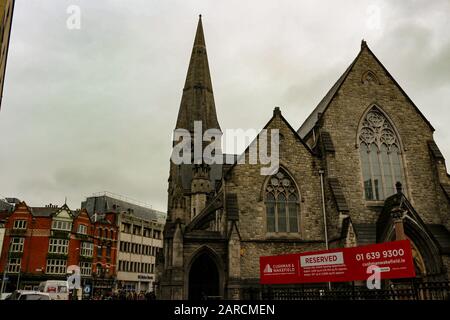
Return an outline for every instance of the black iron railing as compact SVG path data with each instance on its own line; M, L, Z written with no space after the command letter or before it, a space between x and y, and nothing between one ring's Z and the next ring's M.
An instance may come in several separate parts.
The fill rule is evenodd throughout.
M409 283L404 283L387 286L381 289L377 289L369 290L368 288L360 286L353 286L333 288L329 290L325 287L294 287L286 288L273 286L255 287L250 287L242 289L242 298L248 300L450 300L450 282L424 282L418 283L413 282Z

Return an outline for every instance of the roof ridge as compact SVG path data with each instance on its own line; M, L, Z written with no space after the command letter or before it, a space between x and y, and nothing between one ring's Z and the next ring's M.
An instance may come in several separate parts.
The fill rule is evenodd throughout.
M306 136L317 123L321 117L321 116L326 110L340 88L345 81L348 75L351 71L356 62L365 48L368 52L380 66L387 76L406 98L412 105L427 124L433 132L434 129L430 122L426 118L412 100L406 93L402 88L383 64L372 51L367 44L366 41L362 40L361 45L361 49L356 57L350 65L330 89L311 113L306 119L303 123L298 130L299 135L303 138Z
M326 109L342 85L358 59L363 49L362 47L358 54L344 72L327 92L303 123L297 131L300 137L304 138L314 126L316 124L320 117L319 113L323 113ZM312 119L317 115L317 119Z

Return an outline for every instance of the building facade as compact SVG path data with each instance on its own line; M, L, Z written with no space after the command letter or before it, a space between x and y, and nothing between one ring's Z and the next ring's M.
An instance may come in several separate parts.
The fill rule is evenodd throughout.
M85 247L81 247L87 255L93 252L91 271L92 269L92 291L93 295L109 295L115 288L117 284L117 257L119 232L117 226L117 215L113 212L106 212L100 215L95 215L94 217L90 217L84 208L81 211L86 222L92 219L92 236L93 244L82 243ZM84 265L87 274L90 267L87 260ZM84 263L80 262L80 268ZM92 252L92 245L94 250Z
M5 234L6 228L6 223L7 219L13 210L15 205L15 204L20 202L18 199L14 198L6 198L4 199L0 199L0 258L2 252L3 242Z
M6 222L7 218L10 214L10 212L6 211L0 211L0 258L1 256L3 244L6 228Z
M9 45L12 23L13 15L15 0L0 0L0 35L1 39L0 52L0 109L1 105L3 96L3 92L5 77L7 61Z
M268 175L261 175L262 164L249 164L249 148L238 158L245 159L244 163L220 164L207 164L203 161L193 164L170 165L168 196L168 214L164 232L164 249L158 259L158 296L164 299L199 299L206 296L241 299L245 288L259 286L259 257L325 249L325 231L330 247L345 247L385 242L397 239L394 226L398 223L403 226L403 237L409 239L412 246L417 279L421 281L448 280L450 269L450 178L447 172L444 158L433 138L434 128L366 44L363 40L358 55L298 130L293 129L277 107L263 129L279 131L279 169ZM204 129L221 130L217 119L201 18L198 25L175 129L185 129L193 133L193 121L201 121ZM327 225L325 230L324 211Z
M40 282L48 280L68 279L68 266L79 266L82 287L90 286L93 290L97 284L100 290L112 290L115 281L110 281L110 287L105 289L104 282L110 280L114 280L116 272L115 254L117 239L117 228L114 220L115 214L106 215L93 223L85 210L71 211L66 204L62 206L50 205L43 207L28 207L25 202L20 202L6 219L5 226L5 234L0 261L0 270L2 274L6 270L7 281L5 281L6 293L16 288L25 289L37 289Z
M118 231L116 258L117 264L117 281L114 289L139 292L150 292L154 290L156 256L162 248L162 234L166 217L165 213L154 210L147 204L115 194L106 192L97 194L87 198L81 205L92 216L106 212L113 212L116 217L116 224Z
M117 259L118 263L118 271L117 275L118 281L118 289L130 290L139 292L143 291L148 292L154 291L155 272L156 256L162 248L162 240L163 224L135 216L131 213L125 212L119 216L119 223L120 229L119 238L118 255Z

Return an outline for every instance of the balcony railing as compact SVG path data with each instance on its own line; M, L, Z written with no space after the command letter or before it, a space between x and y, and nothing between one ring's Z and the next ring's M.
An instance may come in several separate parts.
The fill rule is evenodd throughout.
M53 238L68 239L69 239L70 231L56 230L51 230L51 235Z
M9 234L12 236L25 236L27 232L27 229L11 229Z
M300 287L286 288L282 288L274 286L257 287L243 288L242 293L243 299L252 300L450 300L450 282L443 281L441 282L423 282L403 284L401 286L376 290L370 290L365 287L345 287L328 289L324 287L312 287L304 288Z
M48 253L47 255L47 259L52 259L63 260L67 260L68 256L68 254L54 253Z

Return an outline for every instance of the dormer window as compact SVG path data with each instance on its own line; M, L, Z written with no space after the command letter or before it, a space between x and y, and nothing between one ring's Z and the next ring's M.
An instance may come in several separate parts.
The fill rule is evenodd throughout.
M54 220L52 222L52 228L53 230L66 231L70 231L71 229L71 223L70 221Z
M13 229L26 229L27 225L27 221L25 220L15 220L14 222Z

